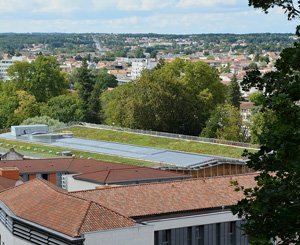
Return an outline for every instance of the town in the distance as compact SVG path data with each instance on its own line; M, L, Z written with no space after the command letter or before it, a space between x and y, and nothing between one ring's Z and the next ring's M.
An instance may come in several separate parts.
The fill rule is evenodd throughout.
M236 245L261 244L297 244L299 233L293 230L286 236L274 231L270 237L267 228L258 239L253 232L255 212L261 209L269 223L257 223L265 227L271 222L273 211L284 212L277 207L250 206L251 201L262 196L254 196L276 177L276 184L289 179L294 167L278 169L269 166L267 161L279 163L282 158L299 165L298 158L293 158L294 151L287 153L287 134L291 144L297 145L297 130L294 126L288 127L288 123L296 124L299 120L299 96L289 92L299 89L299 65L293 65L299 54L298 37L292 33L168 35L158 34L114 34L92 33L75 34L57 33L1 33L0 38L0 245L48 244L53 245ZM282 204L296 210L299 206L299 199ZM273 189L268 187L266 192L274 203ZM285 79L286 87L279 85L278 79ZM289 183L297 183L295 173ZM296 54L290 59L286 58L287 53ZM278 187L278 193L283 192L284 187ZM283 52L290 49L298 50L294 52ZM293 68L285 68L290 63Z

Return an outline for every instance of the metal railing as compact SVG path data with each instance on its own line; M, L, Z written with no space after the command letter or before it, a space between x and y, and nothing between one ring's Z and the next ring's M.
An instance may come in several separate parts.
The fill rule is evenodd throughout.
M209 143L216 144L232 146L246 148L254 148L252 149L258 148L257 146L252 144L248 143L239 142L226 140L211 138L200 137L187 135L169 133L165 132L160 132L148 130L133 129L114 126L104 125L100 124L84 123L83 122L78 124L81 126L109 130L119 131L132 133L148 135L153 136L171 138L176 139L180 139L193 141Z

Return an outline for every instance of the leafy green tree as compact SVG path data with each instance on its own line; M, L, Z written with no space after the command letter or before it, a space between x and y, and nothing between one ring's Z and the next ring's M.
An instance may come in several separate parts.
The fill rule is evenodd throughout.
M13 117L14 117L14 123L18 124L22 122L24 120L31 117L38 116L39 114L39 105L36 100L34 96L30 94L23 90L19 90L15 92L18 100L18 107L15 109Z
M24 90L29 86L31 77L32 67L30 63L28 62L16 62L16 63L10 66L7 71L8 76L15 82L16 82L18 88Z
M64 76L60 70L59 65L54 57L40 55L30 64L26 62L18 62L10 67L8 71L9 74L16 83L17 81L17 87L31 94L35 97L38 102L44 102L51 98L62 94L66 92L68 85Z
M144 54L143 48L139 47L137 47L134 51L134 57L137 58L145 58L146 56Z
M224 86L220 82L217 73L206 64L202 62L195 62L185 61L178 59L173 62L161 66L151 71L144 71L139 79L133 83L115 88L113 91L105 92L102 98L105 119L107 123L128 127L189 134L198 135L209 117L211 112L217 105L225 101Z
M225 104L217 107L211 116L201 134L201 136L205 137L223 139L227 140L240 141L242 134L241 136L242 130L241 132L242 121L239 109L229 104Z
M18 106L18 99L16 95L16 87L14 83L10 82L0 82L0 129L5 129L10 127L14 120L13 119L14 112L17 108Z
M270 244L271 239L278 240L279 244L300 244L299 232L300 230L300 194L300 109L299 105L300 97L300 68L299 64L300 56L300 43L295 43L293 47L282 50L281 57L276 63L276 71L271 72L263 75L257 70L250 71L246 76L243 83L245 89L255 87L263 91L263 96L257 105L262 113L269 112L273 113L271 119L263 120L263 127L262 131L257 133L258 140L261 146L257 153L248 154L249 158L248 166L260 172L256 178L257 187L251 188L238 187L238 189L243 190L245 198L240 201L237 206L233 208L233 212L246 219L245 230L252 240L253 244ZM295 1L287 0L278 1L272 0L267 1L257 0L250 0L251 5L261 8L266 11L271 7L278 6L284 8L287 14L290 19L299 17L299 11L292 5ZM264 117L269 114L263 114Z
M240 86L237 80L236 76L234 76L231 82L231 83L228 88L228 102L237 108L241 107L240 106L240 102L242 101L242 96Z
M51 98L48 102L41 106L41 115L45 115L58 120L65 123L70 122L77 122L82 121L83 117L82 105L78 95L76 94L78 93L68 93L70 94L66 94Z

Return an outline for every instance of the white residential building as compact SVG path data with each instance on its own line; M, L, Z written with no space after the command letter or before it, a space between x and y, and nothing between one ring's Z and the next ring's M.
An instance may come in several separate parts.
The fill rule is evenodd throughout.
M154 61L150 59L134 59L133 61L132 59L132 63L131 76L132 80L137 79L141 74L144 69L149 69L149 70L153 69L157 66L157 62Z
M24 57L15 57L15 56L10 59L6 59L0 60L0 80L2 80L6 81L10 80L9 76L7 74L7 69L12 65L18 61L25 61Z

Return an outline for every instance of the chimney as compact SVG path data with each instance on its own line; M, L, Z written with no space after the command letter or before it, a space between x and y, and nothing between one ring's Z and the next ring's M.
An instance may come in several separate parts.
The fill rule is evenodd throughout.
M0 176L10 179L15 180L19 180L19 176L20 172L18 168L16 167L2 167L4 168L0 168Z

